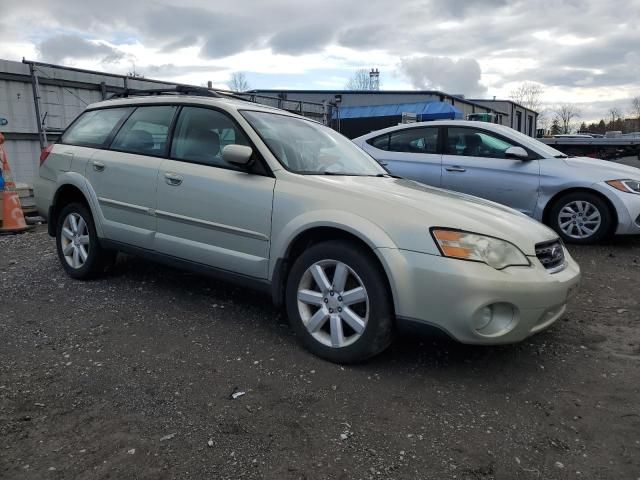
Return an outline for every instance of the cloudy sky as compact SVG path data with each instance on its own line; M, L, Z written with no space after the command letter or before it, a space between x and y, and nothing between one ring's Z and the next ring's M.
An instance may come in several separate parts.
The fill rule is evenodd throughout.
M342 88L356 69L376 67L381 71L382 89L437 89L470 97L508 97L511 90L526 80L544 85L543 101L548 109L561 102L577 103L585 121L602 117L612 105L627 113L632 97L640 95L640 0L268 0L185 0L181 2L132 0L8 0L3 2L0 18L0 58L18 60L23 57L84 68L125 73L134 70L148 77L203 85L208 80L224 87L232 71L244 71L251 88L284 88L329 89Z

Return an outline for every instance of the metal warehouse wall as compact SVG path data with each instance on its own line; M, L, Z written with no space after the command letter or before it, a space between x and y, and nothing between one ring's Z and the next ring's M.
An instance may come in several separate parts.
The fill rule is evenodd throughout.
M362 106L407 103L442 101L450 103L460 110L465 116L472 113L495 112L502 115L503 124L509 125L509 111L498 108L464 100L442 92L401 92L383 91L360 93L339 90L331 91L316 91L274 90L254 90L258 93L274 95L285 95L287 100L321 102L325 101L330 102L336 102L336 95L341 95L339 106Z
M153 88L172 87L173 84L121 76L102 75L64 70L52 67L36 66L39 84L40 107L42 122L49 134L49 141L56 140L58 132L66 128L69 123L90 104L102 100L104 93L122 90L126 84L130 88ZM0 127L6 138L6 149L16 181L31 184L37 173L40 151L40 146L29 65L14 61L0 60L0 117L8 120L8 124Z

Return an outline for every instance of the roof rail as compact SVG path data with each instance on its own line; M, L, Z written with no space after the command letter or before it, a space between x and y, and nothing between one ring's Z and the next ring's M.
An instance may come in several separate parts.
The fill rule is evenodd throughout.
M175 87L152 89L133 89L125 88L122 92L116 93L110 96L109 99L122 98L126 98L132 96L143 96L166 95L175 95L179 94L186 95L202 96L218 98L237 98L243 100L245 99L231 93L221 92L203 87L176 85Z

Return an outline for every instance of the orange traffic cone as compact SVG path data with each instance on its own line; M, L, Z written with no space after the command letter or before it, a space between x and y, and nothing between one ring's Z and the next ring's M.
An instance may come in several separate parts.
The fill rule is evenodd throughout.
M0 165L5 182L5 188L2 194L2 203L3 217L2 228L0 228L0 234L11 233L16 233L24 231L30 228L26 224L19 198L12 177L7 155L4 146L5 139L3 134L0 132Z

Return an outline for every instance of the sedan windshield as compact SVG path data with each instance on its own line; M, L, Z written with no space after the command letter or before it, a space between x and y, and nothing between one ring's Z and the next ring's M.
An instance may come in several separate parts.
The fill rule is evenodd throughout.
M289 171L302 174L330 175L371 176L386 176L387 172L371 157L345 137L331 129L315 122L282 114L253 111L240 111L245 119L249 122L281 164Z

